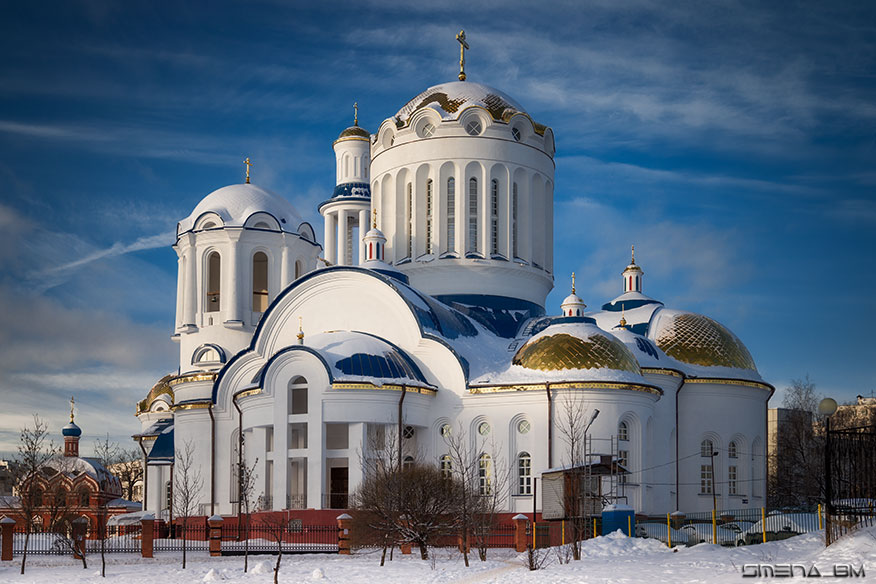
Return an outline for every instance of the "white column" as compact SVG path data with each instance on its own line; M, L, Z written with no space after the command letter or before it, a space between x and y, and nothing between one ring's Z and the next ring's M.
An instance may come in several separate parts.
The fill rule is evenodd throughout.
M349 444L348 444L350 456L348 458L348 493L353 494L364 479L363 465L358 462L357 454L366 452L367 444L367 423L351 423L349 426Z
M185 284L186 271L185 268L185 259L181 250L178 259L178 269L177 292L176 304L175 327L178 329L184 322L185 317L184 312Z
M185 295L183 325L190 324L194 325L198 324L196 320L197 303L197 296L199 287L197 266L198 262L198 258L195 248L187 242L186 247L184 251L186 260Z
M369 217L370 209L362 209L359 213L359 251L358 262L360 265L364 263L366 258L366 252L364 238L365 234L369 231L370 227Z
M342 209L338 211L338 221L337 240L338 242L337 265L348 265L347 248L348 250L347 235L348 216L346 211Z
M280 264L280 268L279 289L282 290L289 284L294 276L294 269L290 262L290 256L288 248L285 245L285 234L284 237L284 246L281 253ZM272 300L275 296L271 296Z
M337 219L335 213L328 211L324 217L324 243L325 247L324 252L326 261L333 265L338 263L335 256L336 244L337 244L336 223Z
M248 282L238 274L240 262L239 253L239 240L232 237L227 255L226 265L221 268L222 288L220 298L220 309L224 312L224 321L242 321L240 306L240 293L239 288L251 286L251 276Z

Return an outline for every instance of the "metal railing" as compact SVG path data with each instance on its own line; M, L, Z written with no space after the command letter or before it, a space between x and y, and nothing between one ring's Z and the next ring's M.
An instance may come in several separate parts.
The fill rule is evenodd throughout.
M349 509L349 493L331 493L322 495L323 508L330 509Z
M297 494L295 495L287 495L286 508L289 509L307 509L307 494Z

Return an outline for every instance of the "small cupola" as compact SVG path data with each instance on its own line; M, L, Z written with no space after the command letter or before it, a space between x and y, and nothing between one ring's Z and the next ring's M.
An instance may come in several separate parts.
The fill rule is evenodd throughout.
M635 292L642 293L642 286L643 270L635 263L635 248L633 244L631 248L631 262L622 273L624 281L624 293L631 292Z
M384 257L386 238L382 232L377 227L377 209L372 210L372 224L371 229L364 235L364 241L366 250L365 261L374 262L372 261L384 262Z
M79 440L82 432L79 426L74 423L74 408L75 402L73 397L71 397L70 404L70 422L62 428L62 434L64 437L64 457L79 457Z
M583 315L586 305L576 293L575 274L573 271L572 276L571 294L565 298L561 306L563 316L568 317L579 317Z

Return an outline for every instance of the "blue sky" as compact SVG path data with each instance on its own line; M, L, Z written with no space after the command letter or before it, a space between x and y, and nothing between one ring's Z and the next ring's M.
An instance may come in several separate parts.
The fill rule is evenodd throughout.
M330 194L334 180L332 141L351 120L352 102L359 101L361 125L372 130L424 88L456 78L458 47L453 35L463 27L472 48L467 57L468 79L497 87L518 100L536 120L552 127L556 134L555 250L556 286L547 303L553 313L568 289L566 274L577 271L579 295L592 307L616 296L632 242L645 272L645 291L670 306L705 313L733 329L750 349L764 378L780 389L808 373L821 392L846 401L876 388L872 365L875 316L873 258L876 222L876 10L871 3L775 2L488 2L398 3L186 2L107 2L88 1L7 4L0 27L0 299L5 317L0 322L0 452L14 450L18 430L37 411L57 429L64 423L70 393L75 394L86 437L106 432L119 441L138 430L133 404L178 360L171 337L177 261L171 247L175 226L209 191L242 180L244 156L254 159L253 181L285 196L315 225L321 225L315 205Z

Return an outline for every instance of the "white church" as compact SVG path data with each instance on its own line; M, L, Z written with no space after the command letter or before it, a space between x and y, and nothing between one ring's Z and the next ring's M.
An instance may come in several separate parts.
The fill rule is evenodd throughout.
M497 89L465 80L462 62L459 80L431 87L418 94L371 133L354 122L333 143L337 169L335 191L318 207L323 219L322 241L285 198L249 182L227 186L210 193L179 223L173 248L178 256L176 319L172 339L180 345L179 371L162 378L136 407L142 430L135 436L147 460L145 510L165 514L169 508L174 452L193 444L203 481L199 512L208 515L238 512L236 463L256 464L256 492L262 509L342 509L363 478L362 459L377 442L401 430L404 460L447 465L447 433L461 433L480 454L480 488L496 489L494 468L508 469L503 494L505 511L517 513L542 507L539 479L545 471L571 464L560 430L565 403L583 403L590 422L586 457L610 457L613 479L604 493L642 513L723 509L764 506L766 405L773 390L759 375L749 351L731 331L706 316L669 308L643 292L643 269L633 260L619 272L619 296L591 309L572 291L558 308L544 303L555 282L553 254L554 130L532 119L521 104Z

